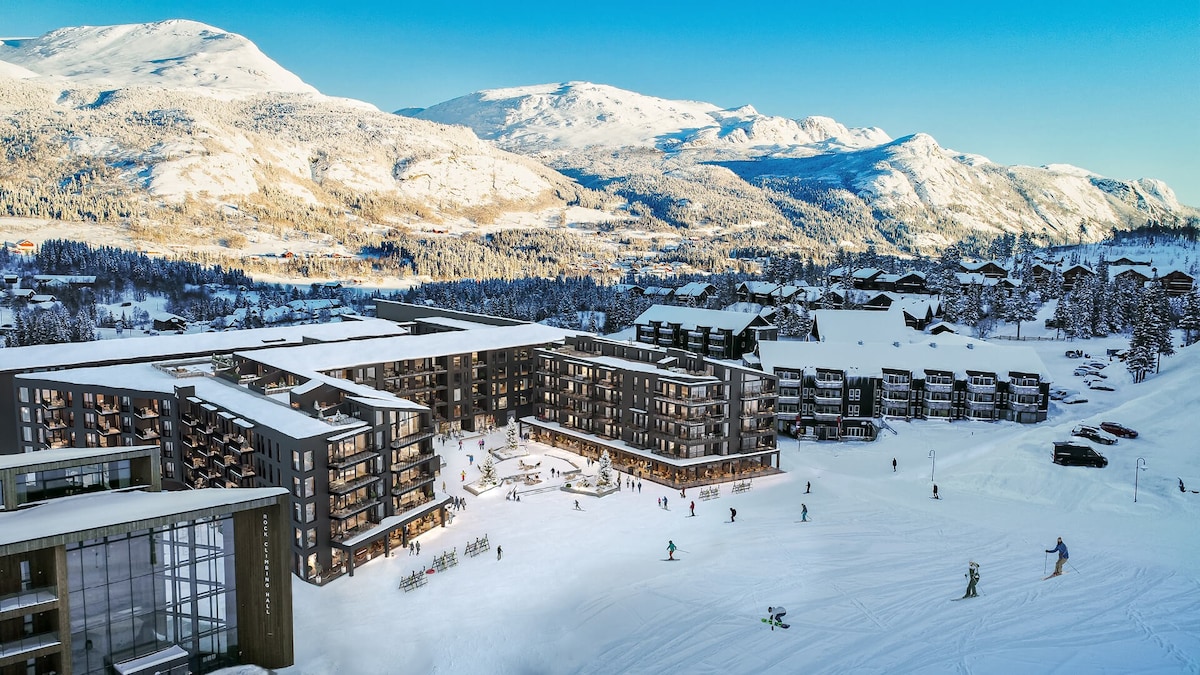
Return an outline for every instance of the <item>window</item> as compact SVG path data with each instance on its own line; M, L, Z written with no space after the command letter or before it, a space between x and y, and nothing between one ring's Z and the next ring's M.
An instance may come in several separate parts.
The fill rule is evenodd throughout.
M303 458L303 471L307 472L313 470L314 466L314 456L313 451L305 451Z
M304 522L310 523L316 520L315 506L315 502L310 502L305 504L304 505Z
M293 477L293 493L295 497L303 498L304 494L303 485L299 477Z
M22 403L29 403L30 401L29 389L25 387L21 387L19 390L19 401Z
M310 476L304 479L304 488L306 496L311 496L315 494L315 478Z
M314 527L313 529L307 529L306 531L305 544L306 548L316 547L317 543L317 531Z
M856 405L848 405L847 415L851 417L855 417L859 415L860 406Z
M31 423L31 415L29 407L21 407L21 421L24 423Z
M299 451L292 451L292 469L296 471L300 471L300 464L301 460Z

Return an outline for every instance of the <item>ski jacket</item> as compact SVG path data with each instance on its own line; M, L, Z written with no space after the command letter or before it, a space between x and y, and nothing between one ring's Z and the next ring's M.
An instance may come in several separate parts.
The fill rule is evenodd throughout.
M1053 552L1057 552L1059 558L1064 559L1068 559L1069 557L1067 548L1065 544L1060 542L1055 548L1045 551L1048 553Z
M673 542L670 542L668 547L668 551L673 552L677 549L676 545L673 544Z

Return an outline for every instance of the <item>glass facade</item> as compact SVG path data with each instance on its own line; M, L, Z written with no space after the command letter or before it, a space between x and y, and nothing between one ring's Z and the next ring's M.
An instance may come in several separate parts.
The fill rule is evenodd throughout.
M17 505L77 494L130 487L132 483L131 472L131 464L128 459L109 462L102 462L60 469L51 469L17 475Z
M111 665L178 645L191 655L191 672L201 673L236 664L238 654L232 516L195 520L66 546L71 622L73 672L80 674L106 674Z

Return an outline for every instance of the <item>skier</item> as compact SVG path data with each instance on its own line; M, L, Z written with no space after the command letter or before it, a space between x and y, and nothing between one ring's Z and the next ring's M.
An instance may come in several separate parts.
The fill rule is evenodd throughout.
M1057 552L1058 556L1054 573L1049 576L1058 576L1062 574L1062 568L1069 558L1068 550L1061 537L1058 537L1056 547L1052 549L1046 550L1046 553Z
M502 556L502 548L501 546L497 546L497 561L501 560Z
M1186 492L1186 489L1184 483L1180 477L1179 479L1179 488L1181 492L1181 493Z
M640 480L637 483L637 489L640 495L642 484Z
M472 454L468 454L469 465L473 465L473 456Z
M806 481L806 491L805 493L807 494L811 492L811 483L810 481Z
M656 500L659 508L662 508L662 499L661 497Z
M806 505L802 503L802 513L801 511L802 521L800 522L807 522L807 518L808 510Z
M481 451L483 450L485 446L485 442L483 438L481 438L478 444Z
M893 458L892 463L894 473L895 472L897 471L897 462L896 458Z
M674 545L673 541L669 540L667 549L669 556L668 560L674 560L673 555L676 549L678 548Z
M465 482L465 470L462 470L460 476L460 482Z
M934 484L933 487L933 498L936 499L940 499L940 498L938 494L938 488L936 484Z
M783 628L787 628L788 624L783 624L782 619L787 613L786 608L779 606L767 607L772 625L771 630L774 630L775 625L778 624Z
M664 496L662 504L664 509L668 509L668 498Z
M730 508L731 516L731 521L729 522L735 522L736 514L736 509L732 508Z
M969 561L969 571L965 576L969 579L969 583L963 598L977 597L976 586L980 578L979 571L979 564L973 561Z
M575 510L582 510L580 507L578 500L575 500L574 502L574 506Z

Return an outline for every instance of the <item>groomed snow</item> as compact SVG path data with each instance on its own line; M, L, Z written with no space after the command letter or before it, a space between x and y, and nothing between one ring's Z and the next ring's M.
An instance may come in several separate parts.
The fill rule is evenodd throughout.
M323 588L295 583L296 663L286 674L367 673L1176 673L1200 671L1200 572L1196 531L1200 494L1178 492L1177 476L1200 489L1193 430L1178 413L1200 409L1200 347L1164 360L1163 373L1135 386L1117 362L1106 370L1117 392L1088 392L1091 403L1053 407L1045 424L899 422L876 443L781 443L784 476L755 480L750 492L703 501L644 481L640 495L626 490L599 500L552 490L507 502L501 489L475 497L460 490L459 471L478 476L476 438L438 448L449 461L442 474L451 495L468 498L452 525L421 536L422 556L375 560ZM1106 469L1055 466L1049 449L1079 421L1118 420L1141 431L1142 437L1100 449L1111 462ZM433 556L487 533L493 550L430 577L427 585L407 594L398 588L400 576L428 567ZM1096 356L1121 340L1034 343L1058 383L1074 379L1064 349L1079 346ZM1061 535L1071 550L1067 575L1043 582L1054 561L1045 552ZM971 559L981 564L980 598L959 603ZM776 604L787 606L790 629L772 631L759 620ZM668 539L680 546L679 563L664 563ZM490 448L504 445L502 429L486 437ZM1146 459L1133 503L1137 458ZM812 522L799 524L800 503L807 504ZM932 469L943 499L930 499ZM685 517L690 500L696 499L696 518ZM738 510L737 523L728 523L730 506ZM668 496L670 511L655 505Z

